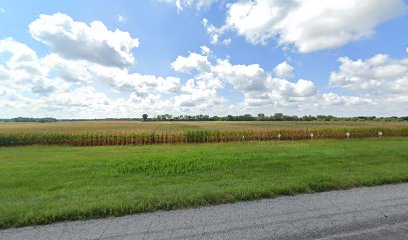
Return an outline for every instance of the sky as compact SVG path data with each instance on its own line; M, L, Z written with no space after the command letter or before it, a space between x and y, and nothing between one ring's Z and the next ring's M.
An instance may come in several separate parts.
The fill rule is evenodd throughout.
M178 0L63 1L59 0L0 0L0 118L25 117L86 118L115 118L138 117L145 113L152 117L158 114L187 115L203 114L220 116L264 113L270 115L278 112L297 116L325 114L340 116L408 116L408 0Z

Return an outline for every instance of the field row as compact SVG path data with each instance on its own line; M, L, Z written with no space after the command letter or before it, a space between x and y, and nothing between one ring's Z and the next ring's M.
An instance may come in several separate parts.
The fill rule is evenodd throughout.
M190 143L224 142L253 141L290 140L323 139L336 139L355 138L370 137L393 136L403 137L408 136L408 127L402 128L385 127L381 128L361 128L336 128L304 129L266 129L242 130L157 130L135 133L130 132L118 133L41 133L0 133L0 146L46 145L96 146L123 145L173 144Z
M88 121L84 122L66 122L44 123L0 123L0 134L17 133L37 133L41 134L48 133L64 133L75 134L98 133L110 134L123 133L140 133L165 130L179 131L196 130L233 130L237 131L246 130L262 130L267 129L271 130L290 129L297 129L302 130L306 129L312 131L323 129L347 129L351 130L357 128L375 128L379 129L400 128L408 128L408 121L400 122L378 122L370 121L348 122L341 121L337 122L323 121L325 122L304 122L300 121L294 122L281 121L235 122L228 122L224 121L216 122L150 122L125 121Z

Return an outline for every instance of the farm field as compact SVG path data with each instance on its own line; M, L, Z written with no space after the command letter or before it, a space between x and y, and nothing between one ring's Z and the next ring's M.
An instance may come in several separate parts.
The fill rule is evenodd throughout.
M39 146L0 147L0 228L49 223L58 221L123 215L131 213L192 207L260 198L330 190L408 181L408 138L396 137L341 139L322 140L230 142L203 144L179 144L132 146L99 146L95 147Z
M0 123L0 146L5 146L45 144L84 146L117 145L141 145L150 144L177 143L228 142L239 141L297 140L309 139L312 132L314 139L328 139L332 138L341 139L347 138L345 134L349 132L351 138L370 137L377 136L379 131L383 132L384 136L408 136L408 122L382 122L378 121L344 122L264 122L260 121L252 122L145 122L120 121L91 121L87 122L67 122L45 123Z

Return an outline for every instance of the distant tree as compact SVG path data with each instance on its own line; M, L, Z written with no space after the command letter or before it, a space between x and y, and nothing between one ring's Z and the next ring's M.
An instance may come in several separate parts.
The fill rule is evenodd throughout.
M227 121L234 121L234 117L231 115L229 115L226 117Z
M408 121L408 116L403 116L399 117L395 116L387 117L365 116L349 117L336 117L332 115L319 115L315 116L307 115L301 117L294 115L292 116L281 113L277 113L271 116L267 116L263 113L259 113L256 117L249 114L240 115L232 116L234 115L222 116L212 116L200 114L191 116L189 115L184 115L174 116L170 114L162 114L149 119L149 121ZM137 118L115 118L93 119L58 119L47 117L43 118L15 117L17 118L5 119L0 119L0 122L35 122L40 123L55 122L59 121L63 122L70 121L115 121L119 120L130 121L141 120ZM148 115L143 113L142 117L144 121L148 121Z
M172 120L173 116L169 114L164 114L164 119L162 120Z
M18 118L14 118L9 121L16 122L36 122L40 123L53 122L57 122L58 120L54 118L30 118L20 117L16 117Z
M146 114L144 114L142 115L143 121L147 121L148 115Z
M208 119L211 121L220 121L221 119L221 118L217 116L213 116Z
M280 121L284 120L283 117L284 119L284 114L282 113L275 113L272 117L271 115L271 120L274 121Z
M257 116L257 120L260 121L266 121L267 119L264 113L259 113Z
M240 120L247 121L252 121L257 119L255 118L250 114L245 114L242 116L240 116Z

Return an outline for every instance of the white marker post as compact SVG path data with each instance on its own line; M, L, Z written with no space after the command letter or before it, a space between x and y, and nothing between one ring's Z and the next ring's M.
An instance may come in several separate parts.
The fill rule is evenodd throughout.
M379 137L381 138L383 136L383 132L379 131L378 134Z
M349 133L351 132L346 132L346 136L348 140L349 139L351 134Z
M279 141L281 138L281 134L278 134L277 136Z
M314 135L314 133L310 133L310 136L313 141Z

